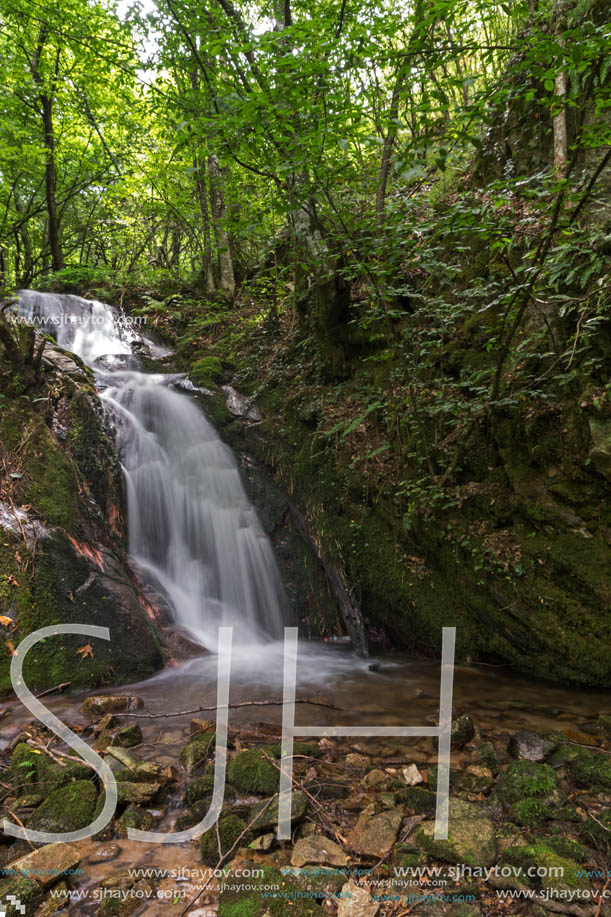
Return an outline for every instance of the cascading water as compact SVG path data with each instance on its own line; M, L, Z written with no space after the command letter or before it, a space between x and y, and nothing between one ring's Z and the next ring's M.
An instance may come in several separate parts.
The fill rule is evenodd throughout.
M117 311L104 304L75 296L19 291L18 313L55 337L59 345L77 354L95 371L102 397L114 417L127 491L130 553L142 571L168 599L178 624L186 628L204 646L215 649L219 625L234 625L234 641L250 646L281 637L284 614L284 592L271 545L245 493L234 458L191 397L170 388L179 377L169 374L150 374L126 368L135 343L142 339ZM160 355L162 349L147 341L153 355Z

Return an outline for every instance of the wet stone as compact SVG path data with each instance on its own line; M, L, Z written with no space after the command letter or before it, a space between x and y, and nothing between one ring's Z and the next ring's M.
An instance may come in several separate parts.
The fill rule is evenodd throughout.
M113 844L104 844L98 847L88 858L88 863L92 865L109 862L117 858L121 853L121 847L117 844L111 843Z
M348 862L348 858L340 846L335 842L320 835L315 835L298 840L293 850L290 863L298 868L309 864L323 864L338 867L345 866Z
M142 698L136 696L126 695L101 695L87 698L81 705L81 712L92 719L98 718L108 713L119 713L132 712L142 708L144 706L144 702Z

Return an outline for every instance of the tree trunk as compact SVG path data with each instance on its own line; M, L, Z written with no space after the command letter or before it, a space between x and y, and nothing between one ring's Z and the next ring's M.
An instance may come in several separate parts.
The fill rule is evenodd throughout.
M377 230L378 236L381 234L384 220L384 211L387 185L392 159L392 151L398 129L397 122L401 91L407 71L406 64L402 63L397 74L391 100L388 118L388 127L383 146L376 198L376 208Z
M53 271L61 270L64 266L64 259L61 245L59 221L56 199L55 135L53 120L53 94L57 81L59 72L60 52L58 48L56 55L54 72L50 93L46 88L39 69L44 45L47 37L48 27L43 24L39 33L36 50L31 61L31 71L35 82L39 90L39 100L41 108L46 155L45 168L45 188L48 219L48 239L51 256L51 266Z
M208 205L207 185L204 165L197 155L194 159L194 170L197 193L202 221L203 237L203 253L202 276L205 291L213 291L215 287L212 266L212 249L209 212Z
M553 119L554 167L554 171L557 179L561 179L564 175L567 163L568 149L566 111L567 77L565 69L561 69L555 76L555 94L562 102L561 108ZM561 0L556 0L553 4L554 28L560 47L563 47L562 33L565 19L565 14Z
M16 234L21 243L23 251L23 268L16 266L16 282L17 286L28 287L33 277L34 269L33 246L26 222L22 219ZM23 205L15 189L13 195L16 213L22 218L24 213Z
M210 183L209 189L212 215L217 243L219 272L219 288L233 296L235 289L235 280L233 264L231 255L229 235L226 228L225 211L226 211L222 173L216 155L212 154L208 158L208 167Z

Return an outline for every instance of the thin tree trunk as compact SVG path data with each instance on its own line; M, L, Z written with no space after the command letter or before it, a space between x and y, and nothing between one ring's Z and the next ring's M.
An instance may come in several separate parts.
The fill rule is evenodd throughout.
M64 259L61 245L59 221L56 199L55 134L53 120L53 92L58 78L60 53L59 48L56 54L54 75L50 93L46 89L39 69L42 52L47 35L47 27L43 25L39 33L36 50L31 61L31 70L33 78L39 89L39 94L46 152L45 173L45 188L48 219L48 238L51 257L51 266L53 271L61 270L64 266Z
M376 198L376 216L379 236L381 232L384 220L384 211L387 186L392 159L392 151L398 129L397 121L401 92L407 71L406 64L402 63L397 74L393 90L388 118L388 129L384 140Z
M34 265L32 241L25 221L21 220L19 229L16 233L16 237L20 239L21 245L23 249L23 269L18 270L16 265L16 281L18 286L28 287L33 277ZM22 203L15 189L13 195L14 203L16 212L22 217L24 212Z
M226 211L222 173L216 155L212 154L208 158L208 166L210 185L209 189L212 217L214 225L218 251L219 277L219 288L233 296L235 289L235 278L230 248L230 241L226 226L225 215Z
M563 101L560 109L553 119L554 169L557 179L562 178L566 169L568 150L566 112L567 79L566 70L562 69L555 75L555 95ZM553 4L554 26L559 45L563 47L562 33L565 15L561 0L556 0Z

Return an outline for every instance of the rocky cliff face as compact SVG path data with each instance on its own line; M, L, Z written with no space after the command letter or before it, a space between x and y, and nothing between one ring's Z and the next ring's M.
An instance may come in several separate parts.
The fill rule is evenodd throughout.
M10 692L9 660L20 640L36 629L56 623L83 623L110 627L110 642L75 636L63 636L45 640L30 651L24 669L27 685L36 692L67 681L77 688L141 678L153 672L162 663L162 654L151 620L153 613L127 566L124 543L125 519L123 510L121 473L112 438L104 425L102 410L89 369L28 326L10 325L3 319L0 331L0 377L3 403L0 421L0 460L2 467L0 498L0 691Z

